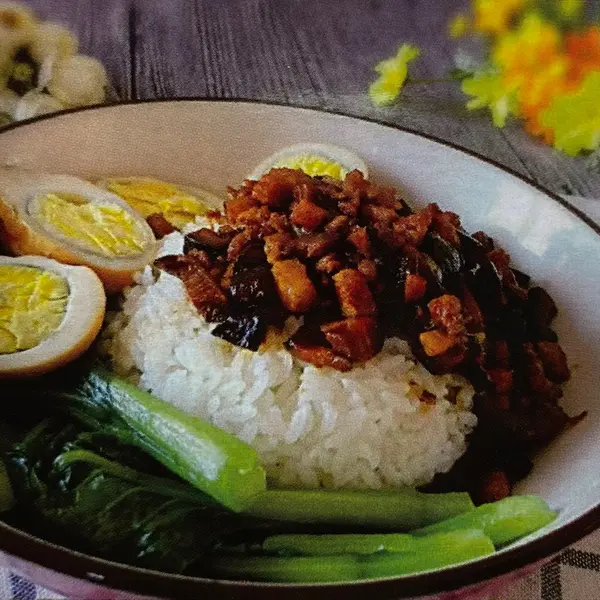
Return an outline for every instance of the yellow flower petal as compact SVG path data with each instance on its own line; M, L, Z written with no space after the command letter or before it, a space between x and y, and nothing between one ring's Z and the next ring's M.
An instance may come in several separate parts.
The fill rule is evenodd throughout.
M474 30L484 33L495 35L501 34L507 29L513 16L519 12L525 5L525 0L474 0Z
M399 95L408 75L408 63L419 56L420 51L417 47L407 44L403 44L398 50L397 54L393 57L384 60L380 62L375 66L375 70L379 73L379 77L369 86L369 95L372 101L378 105L388 105L393 103Z
M524 18L517 29L500 37L494 47L492 53L492 60L501 70L525 72L529 69L536 69L540 64L544 64L553 59L560 53L562 42L561 33L555 25L547 21L536 13L529 13Z

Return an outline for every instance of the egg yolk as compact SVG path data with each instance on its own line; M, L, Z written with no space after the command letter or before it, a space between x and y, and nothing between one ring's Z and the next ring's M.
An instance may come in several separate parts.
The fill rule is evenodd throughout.
M86 250L108 257L126 257L142 253L145 248L145 239L144 232L134 217L126 210L120 206L108 203L92 203L82 196L68 193L51 193L35 198L34 213L48 228L56 231Z
M272 165L276 168L281 168L300 169L310 176L326 176L340 180L344 179L348 171L340 164L318 155L303 154L285 158Z
M52 272L26 266L0 265L0 354L8 354L26 350L35 347L45 340L61 326L66 312L69 298L69 285L64 278Z
M196 217L205 215L209 210L207 206L195 196L190 194L171 184L158 181L148 181L124 179L115 179L108 182L107 187L110 191L118 195L145 218L154 213L161 213L173 226L180 228L194 221Z

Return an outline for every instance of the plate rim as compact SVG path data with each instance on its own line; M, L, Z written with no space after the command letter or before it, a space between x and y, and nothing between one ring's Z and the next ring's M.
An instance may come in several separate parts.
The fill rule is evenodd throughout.
M489 581L547 560L600 527L600 497L597 504L569 523L521 546L469 563L436 571L396 578L335 584L280 584L257 582L219 580L165 573L98 558L44 540L0 521L0 551L51 570L94 584L139 594L151 595L164 594L166 598L188 599L202 588L209 588L215 598L231 598L231 593L243 594L245 598L278 599L287 591L291 596L303 591L308 597L332 600L364 597L368 594L375 593L391 598L409 598L446 592L482 585ZM172 98L133 99L124 101L113 101L98 105L72 108L11 123L0 129L0 137L10 131L48 120L79 113L116 108L123 106L184 102L201 105L214 104L243 104L294 109L303 112L310 112L368 122L394 130L414 135L460 152L494 167L529 185L565 208L600 236L600 226L584 213L562 197L522 174L480 153L434 135L372 117L359 116L339 110L251 98L215 98L191 96ZM102 580L93 575L101 572Z

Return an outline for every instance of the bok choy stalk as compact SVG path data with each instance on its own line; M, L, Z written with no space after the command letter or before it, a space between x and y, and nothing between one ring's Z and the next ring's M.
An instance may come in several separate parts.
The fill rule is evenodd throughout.
M422 493L410 488L391 490L366 491L342 490L270 490L259 496L247 509L247 513L259 518L304 523L317 523L333 525L356 525L383 530L406 531L441 521L473 510L475 507L468 493L457 492L442 494Z
M437 533L421 537L400 533L376 534L286 534L267 537L262 544L262 550L269 554L311 556L328 556L342 554L349 554L366 555L384 552L396 553L401 552L435 552L452 554L456 546L473 537L473 530L462 529L456 531Z
M7 454L7 463L24 526L35 533L68 546L103 557L144 567L179 573L187 570L225 537L249 527L247 520L223 508L207 496L173 477L148 455L128 443L128 431L121 436L116 428L110 433L90 431L73 421L46 420L37 426Z
M127 424L131 431L131 442L150 454L169 469L231 510L240 511L266 488L265 473L255 450L229 433L203 420L188 414L117 377L100 367L87 371L74 372L72 377L63 376L58 385L46 385L45 395L62 404L88 422L92 420L107 421L121 421Z
M478 530L466 530L455 533L452 537L451 548L446 544L433 543L429 545L416 546L411 550L399 552L388 552L384 551L366 554L347 554L299 556L275 556L261 555L249 556L230 554L221 555L211 559L209 565L216 575L236 579L247 579L291 583L309 583L343 581L399 576L446 567L487 556L494 552L494 546L489 538Z
M501 547L538 530L555 520L556 512L552 511L542 498L532 495L508 497L494 503L480 505L475 510L447 519L412 532L416 536L430 536L431 534L448 532L471 528L480 529L486 533L497 547Z

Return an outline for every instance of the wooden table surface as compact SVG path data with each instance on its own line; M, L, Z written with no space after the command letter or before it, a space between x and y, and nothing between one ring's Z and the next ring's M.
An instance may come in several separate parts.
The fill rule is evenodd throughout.
M374 107L367 96L368 83L374 78L373 66L381 59L393 54L401 41L417 42L424 52L411 70L416 77L429 78L444 76L452 66L457 43L447 40L445 23L466 2L459 0L26 0L42 17L64 23L79 35L81 51L101 59L110 74L112 99L140 99L190 96L220 98L246 98L284 102L293 105L322 108L382 120L433 135L481 153L529 177L556 192L600 197L600 171L592 172L582 159L573 159L560 154L531 138L514 122L502 131L493 127L487 115L465 111L463 97L456 83L424 84L407 89L398 105L390 108Z

